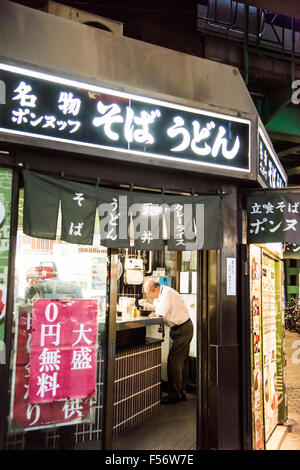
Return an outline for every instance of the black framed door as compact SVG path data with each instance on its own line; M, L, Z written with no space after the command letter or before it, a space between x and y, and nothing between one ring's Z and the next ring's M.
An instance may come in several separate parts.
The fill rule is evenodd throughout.
M118 252L119 251L108 249L108 289L107 293L108 300L106 326L107 325L106 339L106 365L104 375L104 398L103 402L104 416L104 428L103 448L106 450L111 450L113 443L113 435L114 393L115 367L116 345L116 321L117 289Z

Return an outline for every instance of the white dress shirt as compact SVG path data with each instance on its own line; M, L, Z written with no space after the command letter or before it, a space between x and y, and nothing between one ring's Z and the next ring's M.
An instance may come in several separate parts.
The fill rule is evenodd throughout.
M161 286L160 290L160 294L155 303L156 308L155 313L158 315L163 317L166 324L171 327L177 325L184 323L190 318L190 314L189 309L183 299L181 295L175 290L167 286Z

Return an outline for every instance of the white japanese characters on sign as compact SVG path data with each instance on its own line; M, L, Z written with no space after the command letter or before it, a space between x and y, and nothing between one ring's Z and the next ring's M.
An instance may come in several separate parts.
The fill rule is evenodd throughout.
M281 188L287 186L287 178L285 173L275 153L272 149L270 145L268 144L267 139L263 132L261 128L259 128L258 138L259 154L259 174L262 179L267 186L271 188Z
M263 217L257 217L255 221L250 223L250 234L254 234L257 235L260 231L264 232L267 231L271 233L275 233L279 230L284 231L292 230L296 231L296 226L298 222L297 218L290 218L284 217L276 223L274 217L276 216L276 212L281 212L283 215L284 211L285 211L293 216L292 214L299 214L299 202L292 203L287 203L283 201L279 201L274 205L269 202L265 204L259 204L256 202L251 206L251 210L250 215L255 214L274 214L274 216Z
M79 398L47 402L47 395L61 391L56 386L58 377L53 374L53 372L59 373L60 369L63 365L64 357L58 349L42 348L39 357L37 356L37 366L36 373L38 377L39 396L44 395L43 399L38 403L31 403L29 396L30 364L30 358L31 350L30 346L32 334L31 315L29 310L21 308L17 316L16 333L16 350L14 351L13 370L13 382L11 397L11 408L9 420L9 424L10 432L20 432L21 427L26 431L48 427L59 426L83 422L91 422L92 415L90 414L91 406L91 400L88 396L86 399ZM51 311L49 311L48 320L54 319L55 312L51 306ZM50 342L50 338L46 337L45 340ZM74 373L80 373L80 371Z
M91 300L81 300L64 301L41 299L34 301L32 346L30 364L29 397L31 403L45 403L63 399L75 399L84 398L95 393L95 389L97 326L96 318L97 310L97 303Z
M71 80L40 73L5 64L0 64L0 78L8 92L5 107L0 117L0 132L8 132L75 144L101 148L166 160L180 161L195 165L202 165L246 173L250 173L250 120L235 116L231 116L131 94Z
M300 196L297 190L265 190L262 192L255 191L248 195L247 200L247 209L248 223L247 227L248 237L248 243L283 243L300 244Z

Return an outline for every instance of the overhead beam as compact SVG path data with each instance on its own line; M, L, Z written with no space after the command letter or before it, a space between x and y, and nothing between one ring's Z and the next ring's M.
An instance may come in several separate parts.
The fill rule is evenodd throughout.
M266 124L266 128L270 135L273 134L276 140L280 140L290 142L297 144L300 144L300 111L297 106L287 106L282 109L280 113L276 115L273 119Z
M287 175L288 176L292 176L299 175L300 173L300 166L296 166L298 167L291 168L287 170L285 170Z
M274 12L286 15L300 18L300 4L299 0L242 0L238 0L238 2L246 4Z
M291 88L284 88L279 91L274 92L274 91L270 93L264 101L262 112L264 113L262 117L265 124L268 124L273 119L290 103L291 99Z
M289 155L297 153L300 153L300 146L294 146L287 149L277 153L277 154L279 158L283 158Z
M271 131L267 129L269 135L272 141L281 142L283 141L292 143L299 144L300 142L300 138L296 136L290 134L282 133L275 131Z

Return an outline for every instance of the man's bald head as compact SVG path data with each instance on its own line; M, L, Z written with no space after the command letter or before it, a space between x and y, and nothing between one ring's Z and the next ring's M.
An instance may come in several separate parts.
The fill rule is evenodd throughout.
M160 285L158 281L152 278L148 278L144 281L143 288L144 286L144 290L148 297L152 298L150 299L158 298L160 291Z

